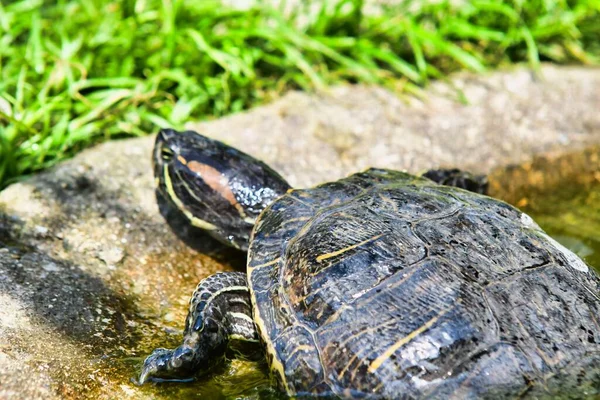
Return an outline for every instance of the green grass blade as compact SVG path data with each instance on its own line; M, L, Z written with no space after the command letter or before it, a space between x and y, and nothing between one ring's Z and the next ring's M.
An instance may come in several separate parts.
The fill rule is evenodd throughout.
M333 0L326 2L280 2L279 10L261 2L244 9L234 9L220 1L148 0L58 0L17 0L0 3L0 188L17 177L37 171L104 139L153 133L160 126L181 127L187 120L213 118L258 105L290 89L312 90L343 82L379 84L394 90L420 94L420 86L432 79L446 79L449 73L462 69L480 72L499 65L525 62L537 69L543 61L596 64L600 61L600 2L596 0L551 0L403 1L384 6L378 13L370 14L363 0Z

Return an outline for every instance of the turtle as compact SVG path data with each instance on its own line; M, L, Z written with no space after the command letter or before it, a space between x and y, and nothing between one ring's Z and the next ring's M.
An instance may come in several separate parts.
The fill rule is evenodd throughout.
M157 191L182 213L188 224L247 254L246 272L221 272L201 280L191 298L182 344L174 350L157 349L144 360L139 381L178 379L205 374L222 360L228 348L238 342L260 346L281 391L292 397L312 397L393 399L402 398L499 398L564 394L578 398L600 392L600 278L584 261L546 234L528 215L503 201L486 196L487 178L454 169L434 169L418 176L401 171L372 168L339 180L304 189L294 189L268 165L228 145L195 132L164 129L158 133L153 154Z

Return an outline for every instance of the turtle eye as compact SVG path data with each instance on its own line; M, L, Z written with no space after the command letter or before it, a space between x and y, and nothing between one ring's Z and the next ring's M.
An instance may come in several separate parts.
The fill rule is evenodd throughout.
M160 154L163 161L168 162L172 160L174 154L172 150L169 148L165 146L162 146L161 148L161 152Z

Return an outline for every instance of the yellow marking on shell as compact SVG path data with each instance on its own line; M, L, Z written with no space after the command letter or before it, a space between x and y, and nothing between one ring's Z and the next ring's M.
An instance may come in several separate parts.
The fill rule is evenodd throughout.
M160 179L157 177L155 177L154 180L154 185L157 189L160 185Z
M263 341L266 345L266 350L270 357L271 362L270 369L275 373L277 373L284 389L289 396L293 396L294 394L289 385L285 377L285 371L282 363L277 356L273 344L267 334L268 331L264 322L260 315L255 299L254 291L251 284L249 288L251 296L254 320L256 326L259 334L262 337ZM251 271L248 267L248 282L251 282Z
M303 236L310 230L312 226L315 222L314 218L313 220L303 225L301 229L298 232L295 237L295 240L298 240L298 238Z
M387 291L398 286L402 284L407 280L414 274L416 270L413 271L405 275L404 275L402 279L392 284L386 286L385 289ZM320 292L325 288L325 285L322 285L310 293L305 295L301 297L296 298L295 301L299 302L303 302L310 296L314 296ZM353 300L361 296L365 293L372 290L378 286L381 281L381 279L377 284L370 289L366 291L361 291L359 296L353 295ZM362 303L362 306L378 298L374 296ZM331 316L336 316L339 310L340 312L342 307ZM323 270L318 271L322 272Z
M335 198L329 205L329 207L340 204L343 201L339 198Z
M290 358L296 353L302 351L314 351L315 349L315 347L310 345L300 345L296 347L295 347L292 352L288 355L288 358Z
M296 222L308 221L311 218L307 216L304 217L298 217L289 219L285 221L281 224L281 227L283 227L291 223Z
M323 325L327 325L337 320L341 314L351 308L351 307L348 306L344 304L345 305L340 306L333 314L329 316L325 322L324 321Z
M316 318L318 320L322 317L326 310L326 308L322 308L317 315ZM289 284L291 284L291 276L290 276L286 278L286 282Z
M379 235L374 236L361 242L347 247L330 253L323 254L319 256L316 258L317 262L321 262L324 260L337 256L355 248L359 247L363 245L376 240L383 236L383 234L379 234Z
M248 266L248 271L260 268L265 267L271 266L277 264L281 259L281 257L279 257L269 262L257 265L253 267ZM250 279L250 277L247 278Z
M188 219L193 226L203 229L208 230L215 230L218 228L216 226L208 222L203 220L196 217L187 209L183 203L177 196L174 190L173 186L168 170L168 166L165 164L163 168L163 172L165 181L165 185L167 192L171 199L182 212Z
M411 341L416 337L430 328L444 315L450 310L448 308L432 318L420 327L416 329L410 333L406 336L400 339L391 346L371 363L368 368L368 373L374 373L382 364L384 362L392 356L398 349Z
M359 331L352 334L343 340L342 342L338 343L330 356L332 358L340 351L345 348L346 348L346 344L355 339L369 332L374 332L381 328L396 324L396 321L392 319L383 322L377 325L373 326L369 326ZM327 344L326 348L329 346Z
M381 388L382 388L385 382L383 381L381 381L378 385L373 388L372 393L378 393Z
M345 366L340 372L338 375L338 380L340 380L344 377L343 376L347 371L352 364L358 357L359 353L355 353L352 358L348 361L347 361Z

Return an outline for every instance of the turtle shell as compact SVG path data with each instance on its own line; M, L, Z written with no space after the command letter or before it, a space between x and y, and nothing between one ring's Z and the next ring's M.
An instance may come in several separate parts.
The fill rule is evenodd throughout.
M249 250L248 271L255 321L267 350L270 365L289 395L315 393L359 398L437 397L484 397L534 395L579 389L588 382L587 391L600 391L600 279L581 259L545 234L529 216L501 201L395 171L373 169L307 190L293 190L276 200L258 217Z

